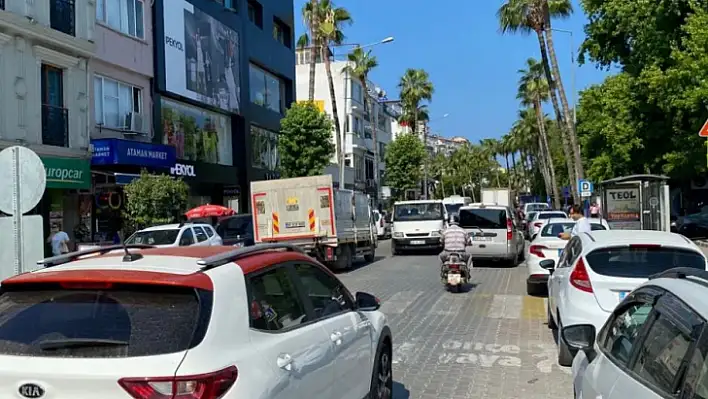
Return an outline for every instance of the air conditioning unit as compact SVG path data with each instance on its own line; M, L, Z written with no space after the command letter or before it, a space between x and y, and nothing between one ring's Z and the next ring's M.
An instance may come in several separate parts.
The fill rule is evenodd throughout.
M132 113L127 113L125 118L124 125L124 129L129 132L138 133L143 133L143 119L142 114L130 112Z

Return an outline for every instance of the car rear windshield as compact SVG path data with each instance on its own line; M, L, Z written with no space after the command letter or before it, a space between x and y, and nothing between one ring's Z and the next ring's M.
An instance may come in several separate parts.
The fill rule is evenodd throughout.
M549 206L546 204L529 204L527 207L527 212L536 211L540 211L549 210Z
M459 210L463 205L464 204L445 204L445 207L449 215L450 214L458 214Z
M675 248L659 247L616 247L599 249L591 252L586 257L589 266L594 272L605 276L631 278L647 278L653 274L660 273L675 267L686 267L700 269L706 269L706 260L702 255L694 251Z
M153 230L136 232L125 241L126 244L135 244L158 245L169 245L175 243L179 234L180 229L166 229L164 230Z
M567 218L567 216L565 214L561 213L539 213L537 220L542 220L554 218Z
M570 233L575 225L575 223L571 222L565 223L555 223L547 224L543 229L541 233L541 237L556 237L560 234L565 232ZM607 230L603 225L595 223L591 223L591 231L602 230Z
M119 358L158 355L179 352L192 348L202 340L211 314L212 292L192 289L168 287L125 286L107 290L65 290L54 285L18 290L4 290L0 296L0 354L22 356L93 358Z
M410 204L400 204L394 206L394 221L423 221L442 220L443 216L442 203L412 203Z
M506 229L507 216L505 210L501 209L461 209L459 215L459 223L460 227L467 228L494 229Z

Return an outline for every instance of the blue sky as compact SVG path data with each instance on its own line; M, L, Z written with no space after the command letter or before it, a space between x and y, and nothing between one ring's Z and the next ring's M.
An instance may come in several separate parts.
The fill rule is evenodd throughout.
M389 36L395 36L394 42L371 48L379 61L379 66L372 74L371 79L386 90L389 98L397 98L397 82L407 68L422 68L429 72L436 91L430 107L431 130L446 136L463 136L475 141L485 138L497 138L506 133L515 120L518 104L516 97L518 71L529 57L541 58L536 36L504 35L499 34L496 12L503 0L447 0L436 3L422 0L335 0L336 5L346 7L353 16L354 24L346 28L347 43L372 43ZM555 32L554 39L564 84L571 104L571 46L569 34ZM577 0L573 0L575 12L570 19L554 21L554 27L574 31L574 46L576 50L584 37L583 27L587 20ZM579 91L591 84L601 82L608 73L589 64L576 68L576 87ZM306 0L295 0L297 36L303 32L301 9ZM449 6L432 7L436 4ZM448 118L440 118L447 113Z

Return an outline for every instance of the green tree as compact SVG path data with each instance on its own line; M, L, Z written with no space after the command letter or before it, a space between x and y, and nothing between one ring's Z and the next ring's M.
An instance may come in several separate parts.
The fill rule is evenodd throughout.
M425 101L431 101L434 93L434 87L430 80L429 74L424 69L414 69L408 68L400 79L398 86L402 103L403 112L407 119L412 119L413 124L411 131L417 135L419 118L423 115L427 116L427 110L423 113L424 108L422 102Z
M178 222L187 210L189 187L184 181L165 175L153 175L143 170L140 176L125 187L126 203L124 211L124 218L126 222L126 230L133 231L151 226Z
M279 136L278 150L280 157L280 172L284 178L292 177L311 176L322 174L334 154L335 148L331 137L332 123L329 117L310 102L294 103L281 121L281 128Z
M417 136L413 134L401 134L389 144L385 153L386 171L386 178L388 185L392 187L396 196L400 198L404 195L405 190L417 188L420 183L422 175L422 166L425 159L428 155L423 144Z

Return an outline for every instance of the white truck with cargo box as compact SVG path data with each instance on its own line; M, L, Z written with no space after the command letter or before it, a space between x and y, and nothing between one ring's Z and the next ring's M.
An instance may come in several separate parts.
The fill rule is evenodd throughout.
M301 247L312 256L334 269L346 269L351 267L354 257L362 255L367 262L373 262L378 241L368 195L357 191L333 188L331 175L305 177L251 182L251 198L255 243L286 242Z
M481 190L481 203L488 204L494 204L514 208L515 193L508 189L504 188L486 188Z

